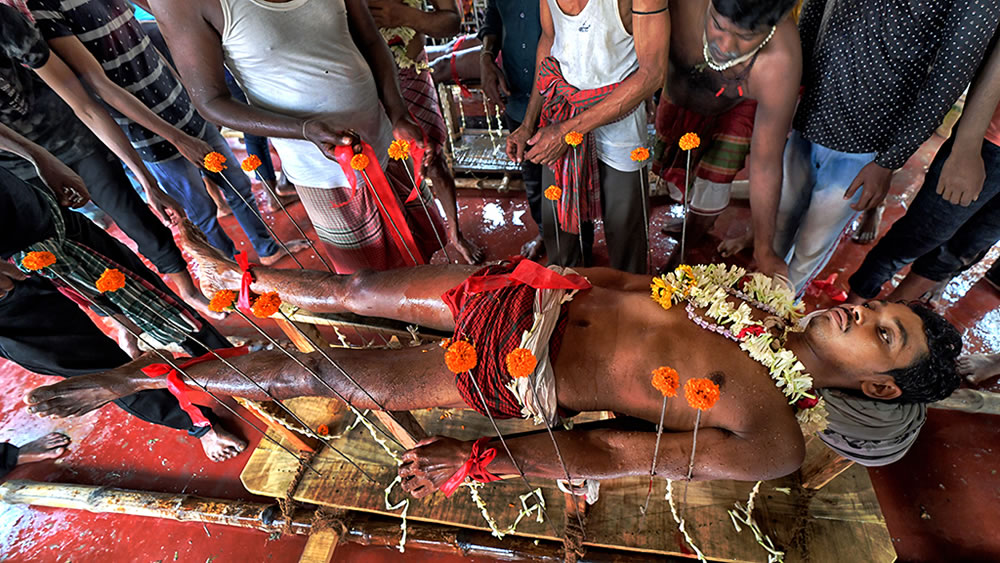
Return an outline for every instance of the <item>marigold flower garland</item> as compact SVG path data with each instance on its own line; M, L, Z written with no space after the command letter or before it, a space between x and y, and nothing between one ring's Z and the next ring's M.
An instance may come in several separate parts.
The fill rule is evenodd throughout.
M105 270L95 283L95 287L102 293L117 291L125 286L126 279L123 273L117 269L105 269Z
M203 162L205 169L214 173L219 173L228 167L224 163L228 160L225 156L218 152L209 152L204 158Z

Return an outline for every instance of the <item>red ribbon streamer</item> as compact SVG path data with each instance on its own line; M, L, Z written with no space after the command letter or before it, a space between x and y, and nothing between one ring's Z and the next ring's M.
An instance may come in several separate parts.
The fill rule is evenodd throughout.
M249 259L246 252L242 251L235 255L236 260L242 272L241 284L237 302L237 307L242 311L246 313L251 310L250 297L250 288L253 281L253 276L251 272L252 267L249 263Z
M376 203L383 221L389 231L390 237L403 259L411 266L425 263L421 252L419 251L396 195L388 181L372 147L364 141L360 141L362 148L362 153L369 158L369 164L364 170L370 182L370 188L376 192L385 207ZM335 148L334 153L335 159L340 165L352 188L351 195L347 201L333 206L334 208L344 206L354 198L356 191L356 184L355 171L349 164L355 153L351 146L342 145ZM396 224L396 229L391 228L390 223ZM411 252L414 259L409 258Z
M420 197L419 188L422 182L421 169L426 150L416 143L410 143L410 154L413 159L413 164L414 168L413 173L414 187L404 203L410 203ZM425 134L424 145L427 146L428 141Z
M486 468L496 456L497 452L495 448L482 449L491 438L483 437L474 442L468 460L439 488L448 498L459 487L466 477L470 477L476 481L485 483L497 481L501 478L489 472Z
M192 391L182 380L177 371L167 364L163 363L155 363L142 368L142 373L151 378L166 376L167 389L178 401L182 410L189 415L194 425L200 427L210 426L210 422L199 409L195 407L190 398ZM246 354L249 350L245 345L237 348L223 348L215 350L215 354L224 358L228 358ZM182 369L207 361L217 359L211 352L198 357L190 359L178 366Z
M745 327L739 331L736 337L738 340L742 340L747 335L759 336L765 333L764 327L757 325L751 325Z
M847 292L835 285L838 275L837 273L833 273L824 280L815 279L806 289L806 294L813 297L817 297L826 294L833 302L842 303L846 301L848 297Z

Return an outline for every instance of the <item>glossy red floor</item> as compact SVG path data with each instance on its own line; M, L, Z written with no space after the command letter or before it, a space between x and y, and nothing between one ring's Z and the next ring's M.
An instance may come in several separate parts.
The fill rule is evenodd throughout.
M995 417L933 411L916 447L903 461L871 473L900 561L1000 560L1000 498L1000 477L996 472L1000 443L1000 425ZM8 478L90 484L237 499L250 499L238 480L246 455L217 465L205 459L195 439L135 420L110 406L75 421L40 419L26 413L19 399L26 390L49 381L8 363L0 363L0 439L21 443L53 430L66 432L75 442L63 459L19 467ZM223 563L229 561L297 561L304 544L303 537L272 538L255 531L116 515L95 515L65 510L0 505L0 559L7 561L183 561ZM473 241L485 247L490 260L513 255L534 232L521 196L467 191L460 196L463 229ZM952 283L945 295L946 314L961 328L969 351L1000 351L1000 296L985 283L974 283L985 268L979 266ZM886 224L899 217L906 197L916 188L937 144L932 141L895 177ZM654 253L657 263L664 263L676 242L658 233L672 211L667 202L659 202L653 213ZM347 545L338 550L338 561L397 561L402 556L394 550ZM842 280L855 269L867 248L846 241L824 274L838 273ZM720 220L713 234L737 233L749 223L746 205L734 205ZM259 439L254 431L217 407L216 411L254 445ZM295 238L293 229L281 215L267 217L282 238ZM445 562L449 558L410 548L404 560ZM252 331L233 318L219 324L226 333L252 336ZM714 239L693 252L694 261L716 260ZM222 222L241 249L248 243L231 218ZM304 251L306 267L321 268L320 262ZM291 207L298 221L305 217L300 205ZM295 267L287 258L280 266ZM746 255L734 259L746 263Z

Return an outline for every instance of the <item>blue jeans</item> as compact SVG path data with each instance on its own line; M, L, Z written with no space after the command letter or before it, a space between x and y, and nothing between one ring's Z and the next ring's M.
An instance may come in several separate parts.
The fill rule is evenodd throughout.
M232 258L235 253L235 246L216 219L216 206L206 191L199 169L182 157L178 156L170 160L145 164L157 180L164 192L173 197L183 206L189 218L206 236L210 244ZM208 124L201 139L209 143L213 149L227 157L226 168L222 174L202 172L218 185L233 213L259 257L270 256L278 251L278 246L271 238L264 224L232 188L233 187L252 205L256 205L249 180L240 167L240 163L216 127Z
M257 170L257 174L266 182L273 186L276 184L276 175L274 166L271 158L268 138L254 135L248 133L244 133L244 139L246 150L248 154L257 156L261 160L261 164ZM246 96L239 86L235 79L228 70L225 70L225 76L226 84L233 98L243 103L248 103Z
M936 192L942 168L951 152L953 142L949 140L937 154L918 193L904 216L894 223L889 231L868 254L862 264L849 280L852 291L867 299L875 298L880 292L882 285L904 266L913 262L912 273L934 281L945 281L978 262L986 251L1000 238L1000 147L984 140L982 152L986 176L979 198L967 207L951 204Z
M858 213L849 207L860 199L862 190L858 190L850 200L843 199L845 192L863 167L874 160L876 153L847 153L833 150L807 140L794 128L785 146L783 165L783 181L774 239L774 251L789 264L789 278L800 297L806 286L827 264L835 249L840 235Z

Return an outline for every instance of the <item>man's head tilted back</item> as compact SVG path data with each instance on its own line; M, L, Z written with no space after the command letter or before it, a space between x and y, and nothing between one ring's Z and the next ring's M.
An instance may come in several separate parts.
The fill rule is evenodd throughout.
M940 315L920 304L909 305L879 301L871 301L863 305L843 305L829 309L811 318L803 334L806 344L824 371L836 374L837 385L849 389L859 389L870 398L903 402L924 403L940 400L950 395L962 381L956 370L956 360L962 348L961 337L957 330Z

